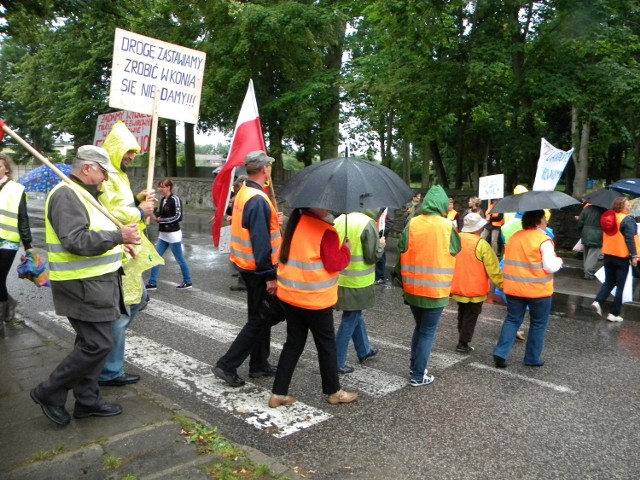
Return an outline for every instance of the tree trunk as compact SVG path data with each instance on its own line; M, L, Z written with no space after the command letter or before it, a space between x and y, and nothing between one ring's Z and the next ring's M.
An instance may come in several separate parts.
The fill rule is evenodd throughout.
M269 155L275 159L275 162L272 168L272 178L276 181L280 181L284 179L284 170L282 156L283 158L283 150L282 143L283 135L281 125L275 118L268 126L269 146Z
M167 137L167 176L172 177L177 176L177 157L176 134L176 124L174 120L168 120L167 123L168 132Z
M431 186L431 179L430 174L432 159L432 154L429 145L429 141L424 141L423 145L421 149L422 153L422 166L421 183L423 191L427 191Z
M195 162L195 137L194 133L195 125L185 122L184 126L185 130L185 177L196 177Z
M411 143L406 139L402 141L402 178L410 187L411 183Z
M438 180L438 182L446 191L449 187L448 180L447 181L446 171L444 167L437 142L438 141L432 140L429 145L431 152L434 166Z
M575 152L573 156L575 169L575 175L573 183L573 195L577 198L581 198L584 196L588 174L588 149L590 137L590 121L584 121L581 128L579 148L577 152L577 159ZM579 126L579 120L574 120L574 115L572 111L572 128L577 121Z
M464 168L465 146L466 120L465 122L464 114L458 115L458 143L456 163L456 172L455 185L457 190L461 190L465 176Z
M386 153L385 151L386 162L385 166L391 169L392 155L393 134L394 114L392 110L387 114L386 129Z

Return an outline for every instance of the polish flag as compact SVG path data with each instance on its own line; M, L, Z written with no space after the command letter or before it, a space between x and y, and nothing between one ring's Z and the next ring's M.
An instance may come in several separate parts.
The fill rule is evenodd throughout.
M216 208L212 231L214 246L218 247L220 238L220 232L224 216L228 205L234 178L233 172L235 167L244 165L245 156L252 151L261 150L267 152L262 132L252 79L250 80L247 92L238 117L227 160L220 172L216 177L213 183L212 190L213 201Z

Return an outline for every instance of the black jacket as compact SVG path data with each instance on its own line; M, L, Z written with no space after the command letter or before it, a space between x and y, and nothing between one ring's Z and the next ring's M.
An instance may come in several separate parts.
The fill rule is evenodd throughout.
M167 198L163 197L160 201L159 207L156 212L156 216L160 217L159 226L159 232L174 232L180 230L179 222L182 220L183 216L182 204L180 199L176 194L172 194Z

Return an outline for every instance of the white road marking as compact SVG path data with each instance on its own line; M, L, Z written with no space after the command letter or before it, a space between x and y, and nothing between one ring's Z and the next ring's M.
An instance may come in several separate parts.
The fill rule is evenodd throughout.
M536 384L540 386L554 390L561 393L577 394L577 391L573 390L568 387L537 379L528 377L507 371L504 369L498 369L494 367L474 362L469 364L472 367L481 369L486 370L490 370L497 373L515 378L521 379L521 380Z
M408 385L409 384L408 377L406 379L399 376L371 368L365 367L355 367L354 372L349 374L341 375L340 380L341 385L357 389L374 397L379 398L384 396Z
M170 381L187 392L195 394L199 399L215 408L223 410L258 429L263 430L277 438L282 438L332 418L331 414L298 401L293 406L270 409L267 404L271 392L248 382L243 387L235 388L231 387L211 373L211 366L192 357L183 354L169 347L142 336L130 333L127 338L127 361L149 374L157 376ZM44 316L60 325L68 331L75 333L65 317L58 316L53 312L39 312Z
M503 323L504 319L505 318L499 318L488 316L481 314L478 319L478 321L487 321L497 323ZM456 308L456 310L445 308L443 312L448 314L452 314L456 316L457 317L458 312Z
M448 368L462 361L467 357L462 355L441 353L432 351L429 361L429 368L439 368L443 369ZM412 351L409 345L403 345L388 341L381 338L371 337L371 343L377 346L381 345L387 347L408 352Z
M209 291L204 291L195 287L193 287L183 292L187 295L191 295L208 302L218 304L233 309L241 311L247 311L246 301L241 301L222 296ZM159 282L174 287L178 285L178 283L163 280ZM153 299L154 292L149 292Z

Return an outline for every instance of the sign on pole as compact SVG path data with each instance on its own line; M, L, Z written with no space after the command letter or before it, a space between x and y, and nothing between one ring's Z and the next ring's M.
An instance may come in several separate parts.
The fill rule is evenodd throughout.
M149 115L123 110L100 115L99 114L94 135L93 145L101 147L105 139L110 132L113 125L118 121L123 121L127 127L135 137L141 147L141 153L147 153L150 141L152 117Z
M504 197L504 174L497 174L495 175L487 176L479 178L479 193L478 197L482 200L498 199Z
M159 117L196 124L198 118L206 55L205 53L120 29L116 29L114 44L109 106L146 114L152 114L155 92L159 89L158 112Z
M555 147L542 137L541 142L541 147L537 170L533 188L534 191L553 191L555 188L566 166L574 151L574 147L568 151L563 151Z

